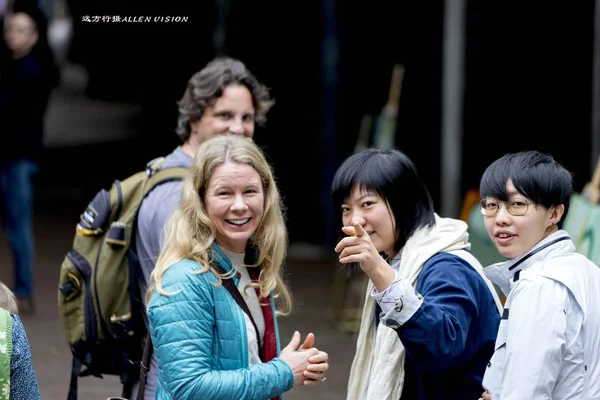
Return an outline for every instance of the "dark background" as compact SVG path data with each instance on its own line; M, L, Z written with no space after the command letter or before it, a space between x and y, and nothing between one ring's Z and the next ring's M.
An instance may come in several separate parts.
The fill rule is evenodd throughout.
M260 80L266 83L276 101L265 128L258 129L254 139L264 148L274 166L287 209L290 240L316 244L331 243L331 214L327 189L333 171L354 149L361 118L366 113L377 115L386 101L393 63L403 63L406 69L398 119L396 145L413 159L427 182L438 210L443 194L440 189L442 58L444 5L443 1L303 2L230 0L224 54L240 58ZM464 118L461 194L476 187L486 165L506 152L534 149L551 153L574 173L577 191L590 180L593 31L593 1L565 3L553 2L540 3L467 1ZM111 2L68 0L75 26L68 60L86 66L90 76L86 92L93 99L134 102L143 106L134 138L113 143L49 151L40 178L47 185L81 185L84 195L74 200L83 207L98 189L141 169L150 158L167 154L179 143L174 131L177 114L176 104L190 76L216 55L211 39L216 25L217 2L204 0L184 4L170 1L155 5L134 1L115 3ZM185 15L190 21L178 24L82 23L82 15ZM322 41L327 28L333 28L338 38L337 72L330 80L336 84L333 98L324 92ZM324 6L335 6L335 25L324 23ZM73 169L73 152L86 161Z

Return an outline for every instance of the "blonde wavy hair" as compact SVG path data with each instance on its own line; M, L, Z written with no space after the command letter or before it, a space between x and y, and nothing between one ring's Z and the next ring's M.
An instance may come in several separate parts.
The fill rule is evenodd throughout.
M292 306L291 295L282 277L282 267L288 243L283 207L272 169L260 148L249 138L240 135L222 134L207 138L200 146L192 162L191 168L183 182L182 195L178 206L167 222L164 245L150 278L150 285L146 295L146 305L155 291L162 295L173 295L164 291L161 284L165 272L173 265L182 260L188 259L196 261L204 266L197 273L212 272L218 279L218 285L222 285L221 279L232 278L220 274L213 268L210 248L216 237L216 230L208 216L203 199L205 191L215 169L226 162L231 162L247 164L253 167L260 177L264 192L264 211L263 216L252 239L252 245L258 247L258 259L255 266L260 265L261 270L258 281L248 286L260 288L260 299L266 298L272 292L276 301L278 315L289 315Z

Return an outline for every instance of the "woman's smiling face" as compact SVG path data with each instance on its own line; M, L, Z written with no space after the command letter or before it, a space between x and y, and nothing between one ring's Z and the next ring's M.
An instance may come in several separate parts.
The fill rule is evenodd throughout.
M256 231L262 219L264 212L264 192L262 182L256 170L249 164L228 161L216 167L208 183L204 196L204 201L207 213L216 231L216 241L218 245L233 252L241 253L245 251L247 241Z
M358 221L369 235L373 244L379 252L383 251L390 257L395 257L396 228L395 219L390 210L388 203L380 195L373 191L365 190L355 184L350 195L341 206L342 216L342 222L344 226L351 226L354 221Z

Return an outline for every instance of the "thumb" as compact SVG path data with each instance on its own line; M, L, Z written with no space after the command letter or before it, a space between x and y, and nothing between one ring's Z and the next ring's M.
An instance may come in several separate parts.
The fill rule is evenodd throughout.
M305 350L314 347L315 337L316 336L312 333L309 333L306 337L303 344L301 345L299 350Z
M286 349L288 349L292 351L296 351L298 348L300 344L300 338L301 340L300 333L297 331L295 331L290 342L289 343L286 347Z
M365 235L366 233L366 232L363 227L358 221L354 221L352 224L354 228L355 232L355 236L359 237Z

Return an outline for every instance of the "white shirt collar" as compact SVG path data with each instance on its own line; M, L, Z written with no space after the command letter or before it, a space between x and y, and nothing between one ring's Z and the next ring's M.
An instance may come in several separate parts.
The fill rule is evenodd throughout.
M510 260L493 264L484 269L484 273L489 280L498 285L505 295L509 294L515 274L530 267L535 262L545 258L550 254L557 251L561 253L574 251L575 247L568 234L565 230L560 230L551 234L539 242L529 251L523 255Z

